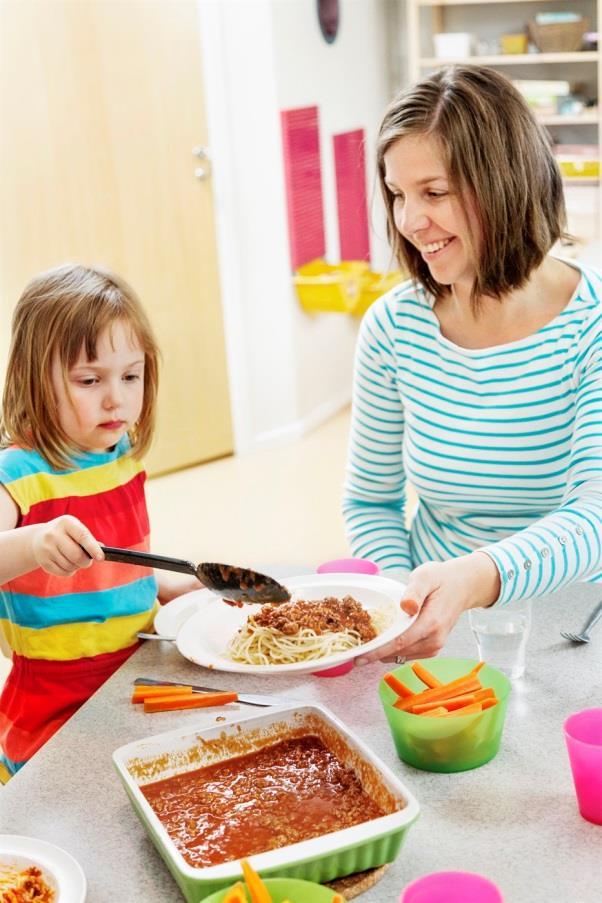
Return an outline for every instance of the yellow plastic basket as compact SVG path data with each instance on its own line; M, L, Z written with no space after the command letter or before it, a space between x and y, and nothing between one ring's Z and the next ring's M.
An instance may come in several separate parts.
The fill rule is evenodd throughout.
M403 271L395 271L385 274L370 271L363 274L362 279L361 290L355 304L350 311L354 316L363 316L372 303L396 285L408 277Z
M360 292L363 274L369 271L369 264L359 261L348 261L335 265L331 265L322 260L315 260L301 266L292 279L301 305L307 312L340 312L349 313L357 302Z
M575 157L569 158L558 158L558 164L562 174L566 179L577 178L599 178L600 172L600 161L597 159L593 159L586 156L582 157Z

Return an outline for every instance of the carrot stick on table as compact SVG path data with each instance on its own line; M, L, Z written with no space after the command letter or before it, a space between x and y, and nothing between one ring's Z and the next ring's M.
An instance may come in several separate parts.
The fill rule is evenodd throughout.
M233 702L237 701L238 697L236 693L232 692L217 692L215 693L196 693L185 696L173 696L175 695L147 699L144 703L144 712L151 713L183 709L189 709L224 705Z
M423 666L419 661L414 661L411 666L415 674L427 687L432 688L442 686L442 681L440 680Z
M251 903L272 903L270 895L261 878L246 859L241 859L241 865L246 883L251 899Z
M150 686L144 685L138 685L134 687L131 699L131 703L141 703L149 698L171 696L187 696L192 694L192 686L162 686L154 685Z
M390 673L385 674L383 679L392 690L400 697L406 699L413 697L415 693L394 675Z
M416 694L412 697L408 699L400 699L392 705L402 711L406 711L413 705L434 701L439 701L468 693L475 692L483 688L477 676L470 674L456 679L445 684L439 687L431 688Z

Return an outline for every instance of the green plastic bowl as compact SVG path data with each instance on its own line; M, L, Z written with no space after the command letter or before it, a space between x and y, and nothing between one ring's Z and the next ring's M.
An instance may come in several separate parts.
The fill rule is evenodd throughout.
M299 879L278 878L262 879L272 898L272 903L281 903L288 899L293 903L331 903L335 892L321 885ZM226 888L203 899L202 903L221 903L230 888ZM248 901L250 897L246 890Z
M485 664L478 673L483 687L493 688L499 701L497 705L480 713L450 718L432 718L411 714L395 708L396 694L383 680L379 686L379 694L389 725L398 756L403 761L419 769L436 772L456 772L476 768L493 759L499 750L510 689L510 681L502 672ZM423 660L422 664L444 683L465 675L478 663L471 659L441 658ZM410 663L391 672L412 690L423 691L426 687L414 674Z

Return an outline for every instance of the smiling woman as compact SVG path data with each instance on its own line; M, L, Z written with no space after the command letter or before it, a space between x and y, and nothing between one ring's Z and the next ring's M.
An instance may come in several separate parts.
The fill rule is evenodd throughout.
M564 231L565 213L561 177L547 137L519 93L503 75L484 67L450 66L439 71L397 96L383 117L377 148L378 171L386 208L389 239L399 262L413 277L375 303L364 318L357 347L353 413L344 507L352 554L376 561L382 569L412 570L401 602L404 610L419 617L401 638L359 660L430 657L438 652L462 611L475 607L507 603L552 591L580 578L602 583L602 491L602 422L598 414L602 403L602 279L599 272L559 260L548 253ZM408 531L404 515L408 479L420 500Z

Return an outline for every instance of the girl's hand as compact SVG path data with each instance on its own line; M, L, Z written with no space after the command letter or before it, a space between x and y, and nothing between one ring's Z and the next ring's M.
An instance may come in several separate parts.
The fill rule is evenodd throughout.
M400 655L410 659L433 657L441 651L449 634L461 613L469 608L487 606L496 600L500 591L499 575L496 566L486 553L477 552L444 562L429 562L418 567L412 572L400 603L402 609L409 615L419 614L412 626L398 638L380 649L357 660L356 665L362 665L376 660L393 661Z
M82 568L87 568L95 561L103 560L104 556L99 544L82 522L70 515L64 515L42 525L34 532L32 543L32 552L37 565L49 573L59 576L69 576Z

